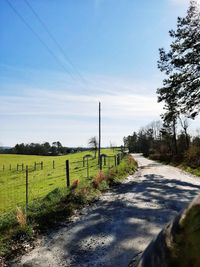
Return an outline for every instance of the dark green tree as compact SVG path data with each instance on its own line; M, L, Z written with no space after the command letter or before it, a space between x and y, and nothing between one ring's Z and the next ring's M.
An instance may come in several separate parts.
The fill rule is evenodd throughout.
M167 78L163 82L163 87L157 90L159 102L164 101L168 110L168 119L171 115L172 120L180 114L186 114L188 117L195 118L198 114L200 110L200 16L199 7L196 1L191 1L186 17L178 17L177 22L177 29L169 32L170 37L173 39L168 52L166 52L162 47L160 50L160 59L158 62L158 68L166 74ZM173 110L171 105L173 102Z

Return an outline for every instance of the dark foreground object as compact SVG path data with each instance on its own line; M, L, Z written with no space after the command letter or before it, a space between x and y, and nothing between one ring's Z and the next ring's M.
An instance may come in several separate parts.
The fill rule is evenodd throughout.
M191 204L160 232L156 239L152 241L142 255L136 267L194 267L200 267L200 195L193 200Z

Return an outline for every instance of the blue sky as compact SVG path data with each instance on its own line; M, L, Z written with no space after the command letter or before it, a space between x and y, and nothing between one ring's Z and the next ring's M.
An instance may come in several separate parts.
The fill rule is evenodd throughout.
M57 41L62 47L69 60L67 60L33 14L24 0L9 0L20 15L28 24L29 28L24 24L8 4L6 0L0 0L0 7L0 113L0 145L14 145L20 142L38 142L59 140L66 146L87 145L89 137L97 135L98 101L102 101L102 137L103 145L107 145L111 142L120 145L124 136L129 134L153 120L157 120L162 112L162 105L157 104L156 89L161 85L163 77L157 68L158 48L163 47L168 48L170 41L168 31L176 26L176 18L185 14L188 4L187 0L145 0L141 1L127 0L51 0L27 0L43 21ZM198 120L190 124L193 131L198 125ZM36 37L35 32L40 39Z

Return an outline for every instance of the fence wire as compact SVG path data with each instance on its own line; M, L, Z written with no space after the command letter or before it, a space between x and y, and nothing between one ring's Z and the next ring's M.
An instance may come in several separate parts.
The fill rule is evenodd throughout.
M18 206L26 206L26 189L28 189L28 204L43 197L56 188L65 188L67 183L66 180L66 163L64 159L63 162L53 160L52 162L34 162L26 166L22 162L15 165L8 164L0 166L0 214L16 208ZM79 184L83 184L85 185L90 183L94 176L98 173L100 166L97 158L90 157L75 161L69 161L69 168L70 184L72 185L74 181L78 180ZM105 171L114 166L116 166L116 156L107 156L102 158L102 171ZM28 170L28 184L26 184L26 167Z

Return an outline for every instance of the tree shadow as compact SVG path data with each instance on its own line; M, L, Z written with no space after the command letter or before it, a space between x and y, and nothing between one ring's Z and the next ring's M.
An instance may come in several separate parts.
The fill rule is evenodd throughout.
M82 210L82 215L76 221L71 223L66 227L59 229L46 237L44 252L41 258L28 259L24 266L37 266L48 257L49 249L58 261L58 266L85 267L98 267L102 266L107 267L115 266L120 267L128 266L128 264L139 252L143 251L150 241L154 238L167 222L173 218L199 193L200 185L195 185L189 182L181 181L177 179L168 179L161 175L156 175L152 173L140 176L140 172L138 172L133 179L129 180L122 184L114 187L102 196L100 200L91 206Z
M64 242L60 242L61 246L58 250L62 251L61 255L67 266L78 266L82 267L97 266L127 266L130 260L143 249L154 236L158 233L161 228L186 206L189 201L199 193L200 186L174 179L167 179L160 175L149 174L144 176L144 181L130 181L119 186L115 186L112 191L107 195L113 194L113 199L105 195L96 205L88 209L86 214L81 216L80 220L65 228L66 234L64 238ZM52 243L57 242L64 237L59 236L58 239L53 239Z

